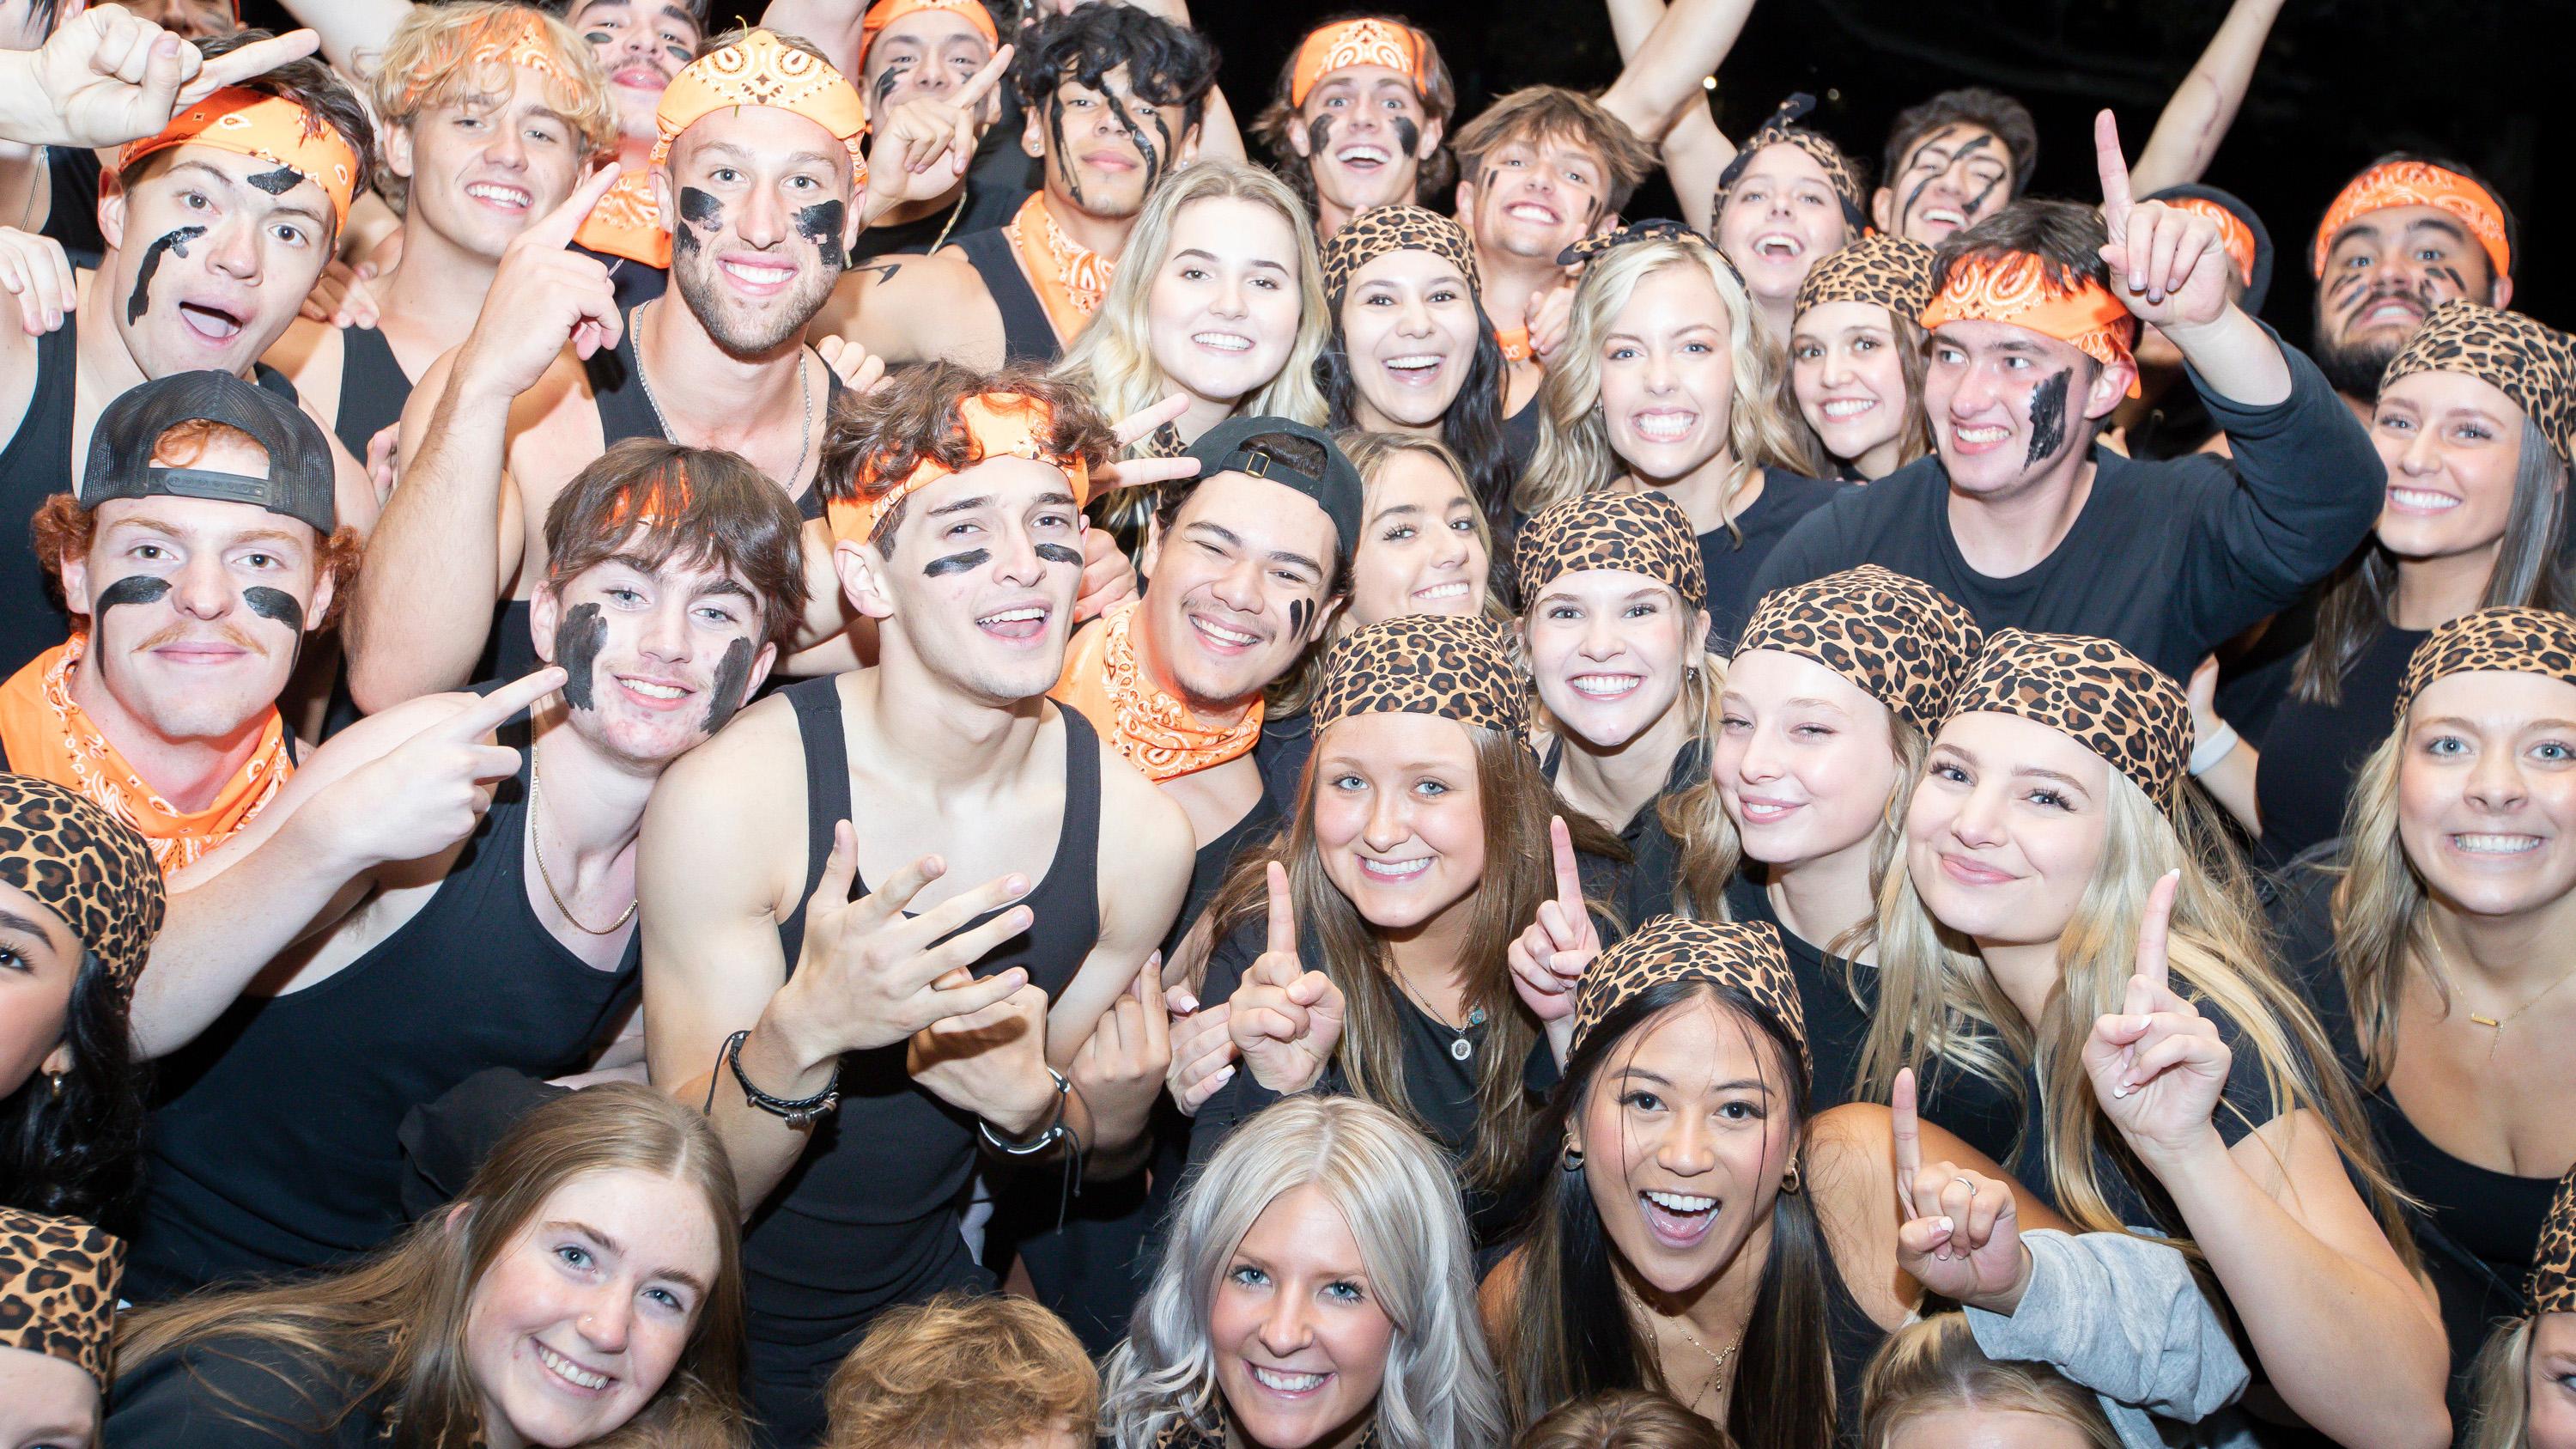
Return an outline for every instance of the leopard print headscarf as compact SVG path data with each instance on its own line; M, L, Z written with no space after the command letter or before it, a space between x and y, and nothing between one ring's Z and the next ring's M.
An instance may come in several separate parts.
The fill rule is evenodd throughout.
M1591 1032L1620 1006L1650 988L1668 982L1699 979L1739 990L1783 1027L1796 1046L1802 1079L1812 1076L1812 1063L1799 991L1777 929L1768 922L1740 923L1661 916L1653 918L1602 952L1585 972L1577 990L1572 1048L1578 1052Z
M161 926L166 907L165 879L144 836L89 800L51 781L15 774L0 774L0 880L28 894L60 917L91 953L99 957L120 989L130 993Z
M1885 307L1893 315L1915 320L1929 304L1937 288L1933 247L1899 235L1874 232L1816 260L1800 284L1795 306L1798 314L1828 302L1845 301L1872 303Z
M2118 769L2169 815L2179 807L2191 734L2190 710L2183 687L2117 642L2096 637L2005 629L1988 638L1949 713L1999 712L2027 719L2064 733Z
M1534 601L1542 588L1565 573L1586 570L1622 570L1640 574L1671 586L1691 610L1706 604L1705 562L1686 512L1660 492L1617 493L1604 491L1580 495L1543 508L1521 527L1513 563L1522 600Z
M1507 629L1483 618L1418 615L1380 621L1363 627L1336 643L1326 656L1323 682L1312 710L1316 732L1350 716L1371 713L1421 713L1486 727L1527 742L1530 726L1528 691Z
M1803 151L1820 166L1840 204L1849 233L1856 237L1869 227L1859 166L1829 136L1796 123L1816 104L1813 96L1797 92L1781 104L1744 143L1719 177L1717 211L1722 213L1726 196L1757 153L1774 144L1790 144Z
M1399 204L1376 207L1360 213L1323 245L1322 257L1325 288L1334 314L1339 313L1355 273L1369 262L1403 248L1425 250L1456 265L1472 290L1481 295L1481 280L1471 239L1454 219L1418 206Z
M2563 466L2576 466L2576 339L2521 314L2456 299L2439 305L2382 372L2381 390L2411 374L2430 371L2451 372L2484 380L2506 394L2549 439Z
M74 1363L105 1385L108 1369L110 1334L126 1252L123 1241L84 1221L0 1207L0 1346L38 1353Z
M2411 655L2398 691L2395 718L2402 723L2416 697L2433 682L2449 675L2468 672L2498 672L2536 674L2576 684L2576 617L2555 611L2509 606L2478 610L2436 627Z
M2526 1287L2533 1314L2576 1312L2576 1170L2572 1170L2560 1179L2539 1240Z
M1926 584L1876 565L1864 565L1772 591L1759 601L1738 642L1736 656L1755 649L1778 650L1807 658L1830 669L1923 729L1933 729L1945 717L1961 681L1984 642L1984 633L1967 610Z

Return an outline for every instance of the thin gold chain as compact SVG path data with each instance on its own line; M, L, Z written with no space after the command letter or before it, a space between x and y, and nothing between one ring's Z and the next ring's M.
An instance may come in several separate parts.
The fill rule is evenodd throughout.
M533 739L530 744L531 802L529 838L543 885L561 915L579 930L594 936L610 935L625 926L635 915L640 905L640 897L631 901L623 913L607 928L592 928L574 915L553 882L542 850L542 785Z

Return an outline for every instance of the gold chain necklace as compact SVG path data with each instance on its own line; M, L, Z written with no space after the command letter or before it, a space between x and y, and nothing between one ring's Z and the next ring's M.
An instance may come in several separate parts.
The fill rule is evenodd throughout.
M1686 1321L1677 1316L1669 1319L1655 1313L1622 1282L1621 1290L1628 1303L1646 1321L1650 1342L1654 1341L1653 1325L1658 1322L1670 1322L1686 1341L1709 1358L1713 1367L1712 1376L1685 1408L1696 1416L1700 1404L1713 1389L1722 1392L1728 1367L1740 1346L1740 1341L1721 1351L1711 1349L1691 1332ZM1662 1355L1660 1344L1656 1343L1656 1355L1660 1372Z
M2505 1027L2535 1006L2576 975L2576 966L2571 966L2548 985L2501 1018L2472 1012L2467 1017L2473 1024L2489 1028L2494 1033L2490 1040L2489 1058L2490 1062L2500 1045ZM2436 968L2444 980L2448 978L2447 958L2437 934L2428 923L2425 930L2426 937L2432 944Z
M574 915L553 882L543 855L541 822L543 794L534 741L530 740L531 808L529 838L542 883L563 918L578 929L593 936L610 935L622 928L634 917L640 905L640 897L631 901L623 913L607 928L591 928Z

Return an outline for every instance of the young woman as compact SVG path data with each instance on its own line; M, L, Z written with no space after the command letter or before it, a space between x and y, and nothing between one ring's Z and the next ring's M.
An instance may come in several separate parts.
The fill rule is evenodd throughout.
M1944 1312L1911 1323L1890 1337L1868 1369L1859 1441L1862 1449L1949 1449L1962 1444L2007 1449L2121 1449L2122 1442L2092 1394L2041 1362L2000 1362L1986 1357L1974 1338L1964 1314Z
M124 1243L87 1222L0 1206L0 1444L17 1449L88 1449L97 1444L113 1319L124 1259Z
M1492 530L1465 479L1464 467L1453 450L1436 439L1406 433L1348 432L1335 440L1363 477L1362 531L1352 556L1350 600L1334 619L1336 638L1368 624L1413 614L1509 619L1492 586L1495 561Z
M1917 319L1935 291L1933 249L1919 242L1891 234L1871 234L1815 262L1797 289L1794 321L1788 333L1788 388L1782 411L1796 414L1843 481L1874 481L1931 451L1931 434L1922 398L1926 362L1924 334Z
M163 876L141 834L69 789L32 777L0 773L0 1206L114 1223L135 1189L144 1107L128 1027L130 999L165 911Z
M1332 428L1411 434L1443 441L1464 465L1464 474L1498 538L1510 534L1512 483L1526 457L1513 455L1502 422L1507 365L1482 302L1473 245L1462 227L1446 216L1411 205L1389 205L1366 210L1324 245L1322 264L1334 335L1315 372L1329 403Z
M2448 1436L2439 1317L2399 1246L2407 1240L2354 1099L2312 1016L2268 960L2249 888L2184 775L2189 710L2179 686L2112 641L2005 630L1988 639L1940 730L1905 820L1906 867L1884 889L1878 947L1879 1011L1862 1063L1869 1082L1936 1058L2020 1091L2030 1116L2012 1165L2037 1194L2088 1231L2142 1230L2186 1245L2207 1264L2279 1397L2316 1429L2346 1445L2434 1444ZM2379 1220L2346 1173L2367 1182Z
M1475 1318L1473 1262L1450 1168L1440 1152L1386 1109L1347 1097L1306 1095L1271 1106L1227 1141L1186 1189L1130 1336L1103 1367L1103 1438L1117 1449L1340 1449L1500 1449L1504 1417L1492 1362Z
M2355 1081L2392 1176L2417 1206L2409 1219L2450 1328L2454 1376L2463 1374L2491 1322L2526 1311L2520 1293L2558 1179L2576 1160L2576 1077L2568 1073L2566 1043L2576 1039L2576 1001L2565 944L2576 932L2576 725L2576 618L2532 609L2484 609L2437 627L2415 652L2398 690L2398 724L2360 768L2337 862L2294 874L2279 911L2285 961L2301 977L2345 1069Z
M1717 246L1741 275L1770 348L1776 351L1789 336L1798 299L1809 270L1868 230L1859 169L1831 139L1796 122L1813 106L1813 98L1802 94L1791 97L1753 133L1721 174L1712 233Z
M724 1447L745 1442L736 1392L742 1328L737 1196L728 1159L701 1112L655 1088L614 1082L561 1096L533 1110L498 1143L455 1205L427 1218L371 1263L331 1278L239 1293L211 1292L138 1313L120 1325L108 1442L202 1446L430 1446L479 1442L497 1449L588 1444L627 1427L665 1442Z
M1743 282L1721 254L1696 234L1668 226L1622 234L1595 252L1573 297L1568 335L1540 391L1540 445L1515 499L1525 515L1586 492L1653 490L1679 504L1699 538L1716 638L1731 641L1751 603L1749 591L1762 562L1791 525L1828 499L1837 486L1795 473L1800 441L1776 407L1778 365L1761 339Z
M1200 1003L1227 1005L1227 1056L1239 1066L1197 1110L1190 1157L1203 1162L1238 1124L1278 1097L1314 1088L1376 1100L1434 1137L1454 1158L1482 1236L1502 1227L1493 1198L1514 1165L1529 1112L1522 1077L1538 1031L1511 988L1503 949L1548 893L1549 817L1566 813L1528 749L1528 698L1503 629L1480 621L1415 615L1362 628L1333 647L1313 711L1317 741L1287 833L1237 867L1208 911L1217 943L1196 993ZM1618 849L1581 821L1577 839L1608 854Z
M2576 1362L2576 1171L2559 1183L2527 1284L2528 1309L2522 1314L2499 1324L2477 1361L2475 1419L2464 1441L2473 1449L2576 1449Z
M2315 612L2313 636L2291 666L2289 687L2262 732L2285 747L2261 753L2241 743L2205 768L2199 779L2261 838L2257 863L2276 867L2336 833L2360 763L2384 738L2400 675L2429 630L2479 608L2514 605L2548 609L2576 608L2576 584L2563 538L2570 459L2576 456L2576 396L2563 375L2576 340L2523 316L2461 301L2439 307L2386 369L2370 429L2388 473L2387 492L2373 543L2327 592ZM2234 738L2207 705L2196 705L2198 739Z

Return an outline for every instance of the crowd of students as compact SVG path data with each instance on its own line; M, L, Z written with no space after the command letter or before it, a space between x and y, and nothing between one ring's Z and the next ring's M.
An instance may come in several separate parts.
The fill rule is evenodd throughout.
M1804 95L1731 140L1704 98L1752 0L1611 0L1624 69L1600 95L1531 86L1468 116L1434 35L1391 13L1320 23L1241 124L1183 1L773 0L758 27L715 33L703 0L284 0L304 29L271 36L213 4L0 0L0 477L0 760L0 1445L1302 1449L2350 1446L2576 1449L2576 967L2576 597L2565 495L2576 444L2576 339L2510 309L2523 239L2495 189L2452 160L2392 153L2351 178L2312 233L2315 337L2294 347L2260 315L2286 264L2251 207L2204 183L2280 4L2238 0L2135 158L2102 112L2096 195L2030 197L2038 128L2009 96L1951 90L1901 114L1878 162L1812 127ZM1660 171L1686 218L1626 215Z

